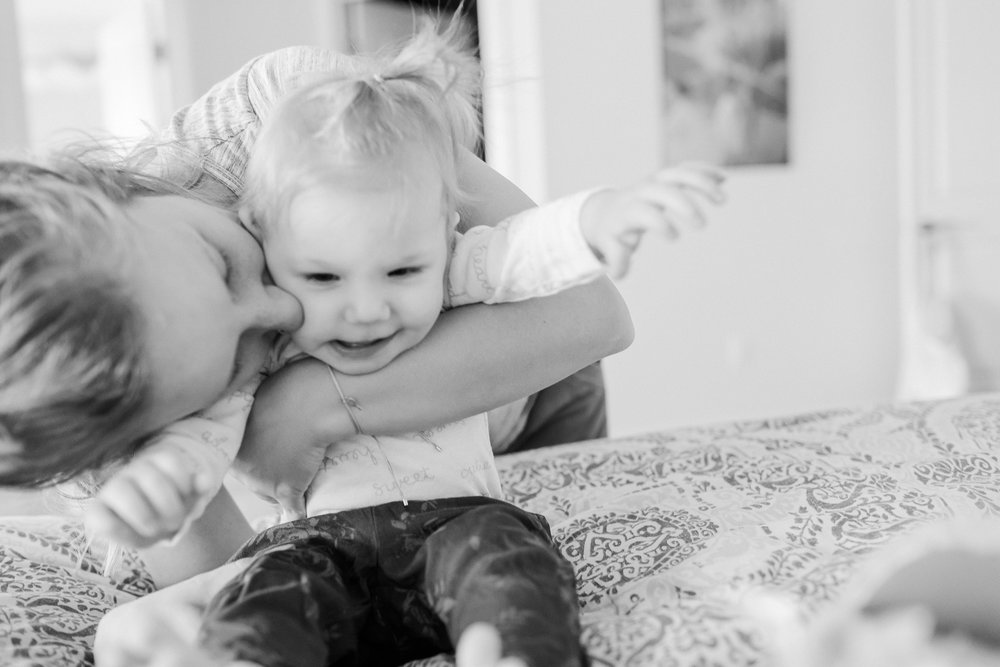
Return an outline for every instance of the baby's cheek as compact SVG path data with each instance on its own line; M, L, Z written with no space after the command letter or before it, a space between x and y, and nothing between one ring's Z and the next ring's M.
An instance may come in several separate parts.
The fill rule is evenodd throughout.
M431 290L426 294L422 300L422 305L419 318L424 324L428 330L433 326L446 306L445 297L445 292L443 286L437 290Z
M322 314L305 308L304 313L304 320L302 326L291 334L293 342L306 353L310 353L336 337L335 333L329 325L329 320L323 318Z

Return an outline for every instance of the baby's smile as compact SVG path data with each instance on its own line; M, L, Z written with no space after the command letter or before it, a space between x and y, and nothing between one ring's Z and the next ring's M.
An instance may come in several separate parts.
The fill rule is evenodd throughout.
M341 354L352 356L363 356L377 352L386 344L394 338L396 334L394 333L389 336L356 341L350 341L338 339L332 340L328 343L333 347Z

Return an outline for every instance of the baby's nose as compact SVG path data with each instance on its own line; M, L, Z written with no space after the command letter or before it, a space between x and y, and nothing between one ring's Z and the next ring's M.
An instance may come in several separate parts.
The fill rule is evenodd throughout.
M353 292L346 311L346 317L350 322L362 324L381 321L389 318L390 312L388 303L377 290L365 289L358 289Z

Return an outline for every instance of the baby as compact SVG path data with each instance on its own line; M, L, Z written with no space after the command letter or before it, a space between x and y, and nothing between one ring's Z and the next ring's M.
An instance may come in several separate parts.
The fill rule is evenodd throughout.
M357 436L328 446L305 503L305 517L264 530L235 555L250 562L213 597L201 621L200 645L222 665L236 659L253 664L397 664L454 648L465 635L483 624L499 633L500 654L537 666L584 665L572 566L555 549L545 519L504 502L484 414L415 434L384 436L365 433L362 414L340 388L338 374L368 374L383 367L425 339L443 309L471 303L497 303L550 295L609 273L622 276L644 232L701 220L696 200L721 201L721 174L705 166L669 169L631 187L580 193L511 218L495 227L457 231L464 194L458 187L456 163L478 137L479 68L456 23L443 32L428 24L396 55L364 61L355 74L308 80L278 105L260 133L251 162L241 219L259 236L274 283L299 298L305 321L275 353L274 369L306 354L328 365L332 389L352 415ZM205 508L239 450L254 387L166 431L104 486L89 523L101 529L120 521L152 541L176 534ZM157 521L139 522L131 502L137 495L147 500Z

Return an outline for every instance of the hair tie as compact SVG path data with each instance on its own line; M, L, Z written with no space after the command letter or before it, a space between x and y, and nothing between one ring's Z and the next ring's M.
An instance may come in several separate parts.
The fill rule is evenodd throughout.
M372 78L375 83L380 85L385 83L385 79L382 75L378 73L373 73Z

